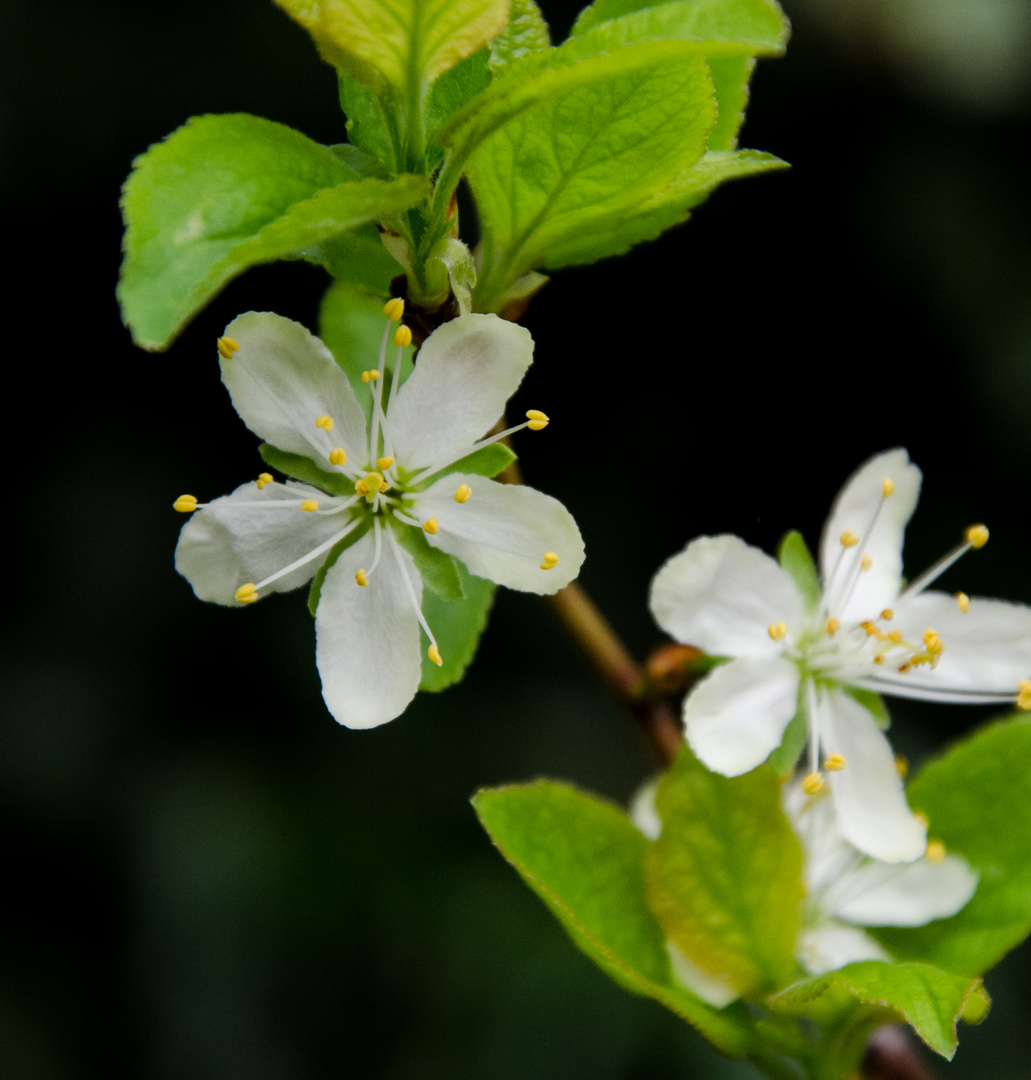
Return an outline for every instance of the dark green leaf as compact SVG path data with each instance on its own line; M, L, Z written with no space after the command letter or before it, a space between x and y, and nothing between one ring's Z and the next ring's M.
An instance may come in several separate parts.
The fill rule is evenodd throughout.
M416 490L433 485L443 476L453 473L470 473L491 478L497 475L515 461L517 457L511 449L501 442L496 442L475 452L436 473L426 481L425 485L416 485Z
M778 547L777 556L779 564L791 577L804 600L808 610L813 610L818 606L821 595L821 587L815 563L801 533L791 530L784 535Z
M963 856L980 874L978 889L971 901L956 916L913 929L886 929L871 931L898 957L922 960L966 976L981 975L1031 932L1031 717L1022 716L988 725L925 767L907 789L911 806L928 816L930 836L943 840L949 850Z
M455 562L465 599L448 603L432 593L424 593L422 606L423 614L436 637L443 663L439 667L423 655L420 690L435 692L442 690L461 679L475 654L479 639L486 625L496 587L492 582L470 574L463 564Z
M666 934L699 969L744 994L785 985L797 967L794 955L799 928L802 891L802 849L781 807L780 783L773 770L765 766L732 780L707 770L685 746L668 774L660 782L655 803L664 828L647 858L648 900Z
M464 595L457 562L452 556L430 545L422 529L401 524L393 532L399 543L412 557L425 586L443 601L454 602L462 600Z
M354 494L354 482L343 475L324 470L311 459L304 455L283 451L268 443L262 443L259 449L262 459L271 467L282 473L295 479L318 488L330 494L350 496Z
M338 70L338 93L341 108L346 118L346 127L349 141L376 160L391 172L398 168L397 157L391 135L388 119L378 96L367 86L344 70Z
M391 182L358 178L329 149L284 126L243 114L198 117L138 158L123 191L122 207L126 222L125 253L118 293L125 319L140 346L163 349L191 316L231 278L251 265L291 256L369 221L394 216L427 196L428 181L411 175Z
M542 780L532 784L479 791L473 801L480 819L503 854L556 916L578 946L613 979L628 990L658 1000L698 1028L711 1041L727 1053L740 1056L753 1050L753 1037L749 1018L740 1003L718 1011L673 982L663 934L646 904L643 862L648 843L620 809L562 784Z
M370 223L350 231L343 232L322 243L298 252L303 258L321 265L338 281L356 286L382 299L388 296L392 279L404 271L384 247L377 228Z
M805 979L768 999L768 1004L774 1009L804 1016L809 1013L812 1002L833 988L842 988L856 1000L894 1014L896 1019L909 1023L932 1050L951 1060L957 1047L956 1024L973 998L974 1014L983 1019L985 995L979 981L950 974L928 964L915 963L895 964L878 961L867 961L848 965L828 974Z

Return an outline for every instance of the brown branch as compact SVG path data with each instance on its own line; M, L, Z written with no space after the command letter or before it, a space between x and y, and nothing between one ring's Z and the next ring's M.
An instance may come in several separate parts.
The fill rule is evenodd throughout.
M936 1080L935 1074L921 1061L906 1032L901 1026L887 1025L876 1030L868 1041L862 1064L862 1080Z

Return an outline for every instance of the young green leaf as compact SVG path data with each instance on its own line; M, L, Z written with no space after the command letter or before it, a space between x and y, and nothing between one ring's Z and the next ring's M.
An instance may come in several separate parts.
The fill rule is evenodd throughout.
M335 67L351 74L381 95L393 93L399 100L410 102L423 96L435 78L481 47L504 28L508 14L508 0L277 0L278 5L310 33L324 59Z
M442 690L460 680L474 656L492 605L496 587L491 581L470 574L461 562L455 561L464 598L450 603L429 591L424 591L422 608L423 614L434 633L443 663L439 667L423 654L420 690L435 692Z
M490 66L493 72L500 72L511 63L528 54L550 48L551 42L548 26L535 0L512 0L508 21L505 27L490 43Z
M819 603L821 595L820 583L816 565L801 533L791 529L781 540L777 552L777 558L780 565L791 577L810 611L815 609Z
M909 1023L931 1049L951 1060L957 1047L956 1026L973 998L975 1017L984 1018L984 992L979 981L954 975L927 964L917 963L892 964L880 961L868 961L851 964L831 973L802 980L768 999L767 1003L772 1009L807 1016L813 1001L834 988L843 989L857 1001L884 1010L897 1020Z
M732 780L707 770L685 747L658 787L656 805L663 831L647 856L648 901L665 932L696 967L745 994L785 985L796 969L795 949L800 923L802 888L802 849L781 807L780 785L774 771L764 766Z
M190 317L233 277L251 265L290 256L324 242L343 231L377 219L391 219L426 196L430 187L424 178L403 176L394 181L358 178L331 150L280 124L243 114L197 117L138 158L124 188L122 206L126 222L125 255L118 291L124 318L139 345L153 349L165 348Z
M426 164L428 172L443 157L443 150L432 141L438 127L482 93L490 83L490 49L483 47L445 72L436 80L431 88L427 104L425 127L430 146Z
M755 1043L748 1015L739 1003L717 1011L673 981L664 937L645 901L644 859L649 843L620 809L566 785L539 780L532 784L480 790L473 800L479 818L503 854L559 920L578 947L625 989L656 999L687 1020L723 1051L734 1056L750 1053Z
M980 875L977 891L971 901L953 917L912 929L884 929L871 931L898 957L925 961L968 977L984 973L1031 932L1031 718L1022 716L988 725L927 765L908 787L910 805L928 816L930 836L942 840L948 849L964 857Z
M391 281L404 270L385 248L376 227L370 223L351 230L340 233L319 244L301 250L297 253L307 260L321 265L338 281L358 286L368 292L383 298L388 297Z
M749 99L749 82L755 66L755 58L745 55L715 55L707 58L709 69L715 92L718 110L718 121L709 135L707 146L710 152L737 149L737 136L744 119L745 110Z

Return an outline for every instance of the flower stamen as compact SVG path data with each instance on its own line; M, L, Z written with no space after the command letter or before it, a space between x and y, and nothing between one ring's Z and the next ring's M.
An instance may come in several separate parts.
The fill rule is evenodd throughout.
M227 360L232 359L235 354L239 349L240 346L236 340L227 336L222 336L216 341L217 350L222 357Z

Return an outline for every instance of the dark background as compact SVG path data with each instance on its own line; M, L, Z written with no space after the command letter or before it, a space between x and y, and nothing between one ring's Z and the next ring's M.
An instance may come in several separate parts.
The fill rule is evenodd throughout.
M476 666L461 688L419 699L399 720L369 733L339 729L322 706L304 597L279 597L243 613L198 603L170 561L181 521L170 502L185 489L205 499L228 491L260 467L255 447L219 384L211 341L239 310L270 308L313 325L324 274L302 263L256 269L231 285L163 356L132 348L112 296L119 259L118 189L134 155L196 113L244 110L290 124L327 143L344 138L331 75L300 30L264 0L5 1L0 12L0 159L8 412L0 797L7 920L0 952L0 1074L9 1079L308 1080L346 1076L382 1080L748 1077L749 1067L723 1062L671 1013L621 992L585 960L487 842L466 801L478 785L550 774L623 801L653 768L635 730L607 700L538 598L501 593ZM662 560L699 532L733 531L769 549L789 526L814 539L835 489L868 454L903 443L927 473L923 501L908 535L907 566L918 572L975 520L991 525L992 543L951 572L944 586L1031 602L1026 506L1031 460L1031 251L1027 192L1029 7L1025 0L796 0L788 58L760 64L742 144L778 153L795 168L721 189L687 226L619 261L558 274L528 312L539 358L516 405L542 407L555 419L547 434L520 442L527 479L563 499L581 523L590 555L581 579L641 656L660 640L645 610L647 584ZM942 1076L1026 1078L1029 967L1025 949L987 978L997 1005ZM986 716L982 711L898 704L894 740L917 761ZM569 28L573 6L548 3L557 39Z

